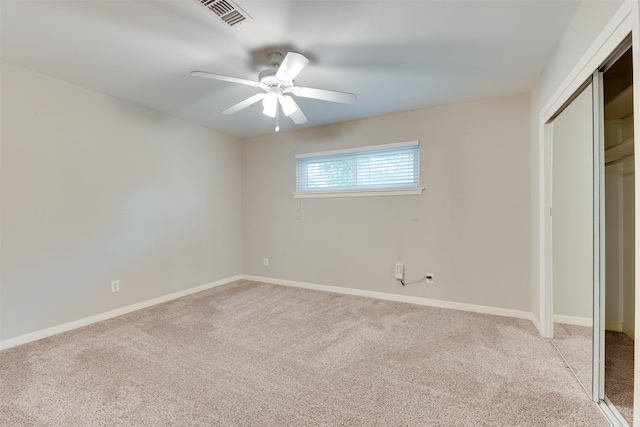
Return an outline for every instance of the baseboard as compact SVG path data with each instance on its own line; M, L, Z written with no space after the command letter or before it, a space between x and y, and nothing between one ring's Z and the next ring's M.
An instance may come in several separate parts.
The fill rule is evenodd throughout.
M622 332L630 338L635 341L635 330L633 326L629 326L629 325L625 323L622 327Z
M439 300L380 292L316 284L249 275L242 275L243 279L279 285L330 292L351 295L368 297L385 300L408 303L432 307L444 308L477 313L488 314L530 320L539 329L537 322L532 313L524 311L470 304Z
M558 315L553 315L553 323L559 323L572 325L592 327L593 325L593 320L590 318L586 318L570 316Z
M624 333L627 336L635 341L634 328L625 323L617 322L605 322L605 330Z
M605 322L605 330L607 330L617 332L623 332L623 324L620 322Z
M76 329L169 301L242 279L287 286L358 296L362 296L384 300L409 303L419 305L510 317L529 320L533 322L534 326L540 331L540 324L532 313L524 311L432 299L350 288L332 286L247 275L238 275L232 277L170 294L124 307L38 331L5 340L0 342L0 350L3 350Z
M532 313L529 314L531 315L530 319L541 336L545 336L545 331L543 330L542 325L537 317Z
M242 275L238 275L199 286L159 297L103 313L66 323L42 330L1 341L0 342L0 350L6 349L31 342L65 332L83 327L95 323L123 315L142 309L179 298L202 291L236 281L241 279Z

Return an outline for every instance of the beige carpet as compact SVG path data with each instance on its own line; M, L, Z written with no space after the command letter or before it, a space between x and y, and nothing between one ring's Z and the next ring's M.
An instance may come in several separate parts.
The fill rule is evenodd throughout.
M628 423L633 426L633 412L634 344L633 340L621 332L606 331L605 336L605 394ZM574 370L577 377L590 394L591 390L593 339L593 329L589 327L578 326L558 323L554 323L554 343Z
M629 424L633 426L633 414L634 344L633 340L622 332L606 331L605 338L605 394L616 407L616 408Z
M593 358L593 328L582 326L558 323L554 323L554 343L569 364L571 368L589 396L592 396Z
M404 304L364 298L240 281L64 334L0 352L0 426L440 426L608 426L607 422L586 396L548 340L542 339L529 321Z

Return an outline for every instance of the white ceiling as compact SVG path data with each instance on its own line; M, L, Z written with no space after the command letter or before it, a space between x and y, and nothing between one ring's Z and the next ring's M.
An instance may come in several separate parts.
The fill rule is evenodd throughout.
M255 80L259 71L269 65L265 54L274 47L300 52L312 60L295 81L298 85L353 92L359 97L353 106L299 98L298 104L310 120L303 126L314 126L451 103L530 91L577 8L580 1L559 0L385 1L244 1L235 1L254 19L232 29L194 0L160 1L123 0L29 1L1 1L1 60L93 90L240 137L273 133L274 119L262 115L259 103L230 116L219 112L260 90L252 87L193 77L188 72L200 70ZM281 125L283 130L299 127L286 118Z

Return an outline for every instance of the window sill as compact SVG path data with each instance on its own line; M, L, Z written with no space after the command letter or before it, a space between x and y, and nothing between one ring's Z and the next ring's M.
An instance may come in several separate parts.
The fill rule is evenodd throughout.
M420 188L396 189L391 189L387 190L383 189L371 190L354 190L332 191L320 192L320 191L297 193L292 193L294 198L324 198L347 197L362 197L385 196L417 195L423 194L424 188Z

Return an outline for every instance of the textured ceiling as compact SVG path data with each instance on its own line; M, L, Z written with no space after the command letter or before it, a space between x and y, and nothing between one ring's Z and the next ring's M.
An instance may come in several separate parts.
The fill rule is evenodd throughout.
M512 0L508 1L397 1L236 1L253 19L232 29L194 0L164 1L100 1L94 0L72 1L1 1L1 60L127 101L185 119L239 137L273 133L274 119L262 115L259 103L230 116L219 112L257 92L256 88L189 76L190 70L201 70L255 80L260 70L269 66L265 55L275 48L300 52L312 60L295 81L300 85L357 93L358 100L353 106L299 98L297 102L310 120L303 126L315 126L437 105L530 91L579 5L579 1ZM280 127L284 130L301 127L284 118Z

